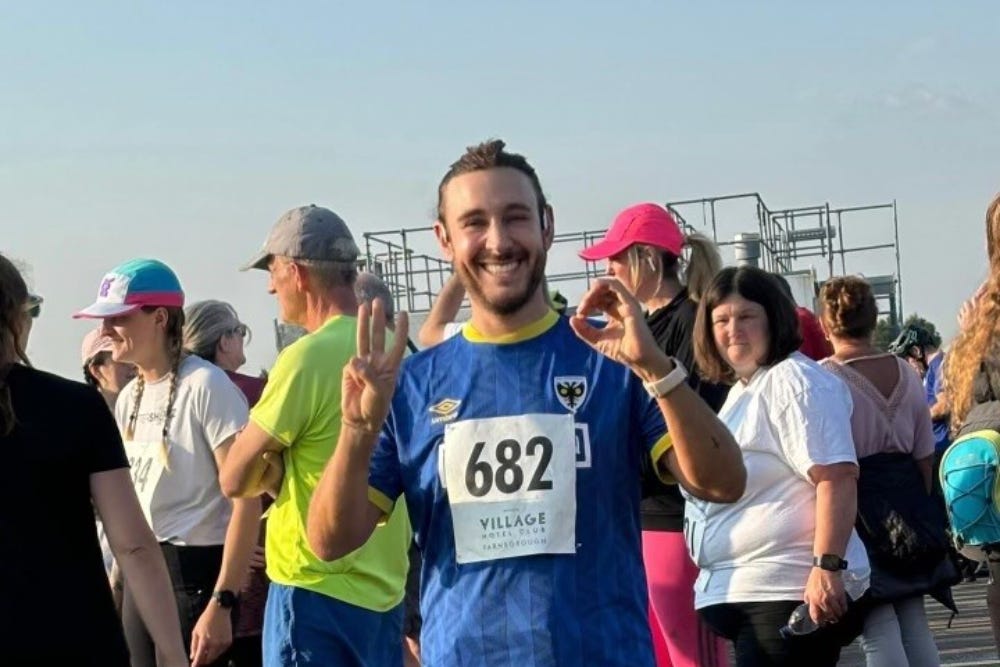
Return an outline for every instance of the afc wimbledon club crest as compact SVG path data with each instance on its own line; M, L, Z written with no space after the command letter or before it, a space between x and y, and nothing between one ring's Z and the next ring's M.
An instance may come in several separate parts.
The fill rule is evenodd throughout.
M554 388L556 395L563 406L571 412L575 413L585 400L587 392L587 378L582 376L559 376L554 378Z

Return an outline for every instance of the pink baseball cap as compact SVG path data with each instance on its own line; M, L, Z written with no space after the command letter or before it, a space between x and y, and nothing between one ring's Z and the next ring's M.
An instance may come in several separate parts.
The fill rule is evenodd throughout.
M113 347L111 338L103 334L101 328L99 327L87 333L83 340L81 347L81 358L83 364L87 364L94 356L103 351L111 351Z
M619 213L601 241L579 252L580 257L589 261L603 260L618 254L635 244L651 245L680 257L684 243L684 236L672 214L660 205L649 203L643 203L627 208Z

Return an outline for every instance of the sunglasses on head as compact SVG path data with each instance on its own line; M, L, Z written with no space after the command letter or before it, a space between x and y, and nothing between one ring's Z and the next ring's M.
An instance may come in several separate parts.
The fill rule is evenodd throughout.
M229 331L228 333L232 334L236 334L243 338L247 338L249 334L249 328L244 324L240 323Z

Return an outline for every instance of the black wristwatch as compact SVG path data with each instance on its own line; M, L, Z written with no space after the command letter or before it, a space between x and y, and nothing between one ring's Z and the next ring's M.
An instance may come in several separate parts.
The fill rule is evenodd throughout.
M214 599L219 606L225 609L232 609L235 605L238 599L236 594L229 590L221 590L212 592L212 599Z
M838 556L829 554L813 557L813 566L827 571L836 572L846 570L848 566L848 562Z

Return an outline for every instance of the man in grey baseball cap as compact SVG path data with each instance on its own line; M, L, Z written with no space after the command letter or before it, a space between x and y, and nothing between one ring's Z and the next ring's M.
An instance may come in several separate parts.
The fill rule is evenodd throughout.
M306 532L309 504L314 489L340 436L341 379L344 367L356 353L358 301L355 292L358 250L346 222L327 208L308 206L289 210L274 225L261 251L243 268L266 269L270 275L268 290L277 297L283 321L303 327L308 332L282 351L271 370L265 390L251 412L249 422L233 444L220 475L223 492L229 497L251 497L270 490L278 499L272 507L266 531L265 553L270 584L263 628L263 664L278 666L300 664L304 654L316 665L357 664L402 667L403 590L408 568L409 521L405 507L393 511L385 525L360 549L337 561L323 562L309 548Z
M272 229L263 247L241 270L258 269L267 270L272 256L281 256L289 258L355 264L358 258L359 252L349 228L340 216L328 209L313 204L292 209L282 215Z

